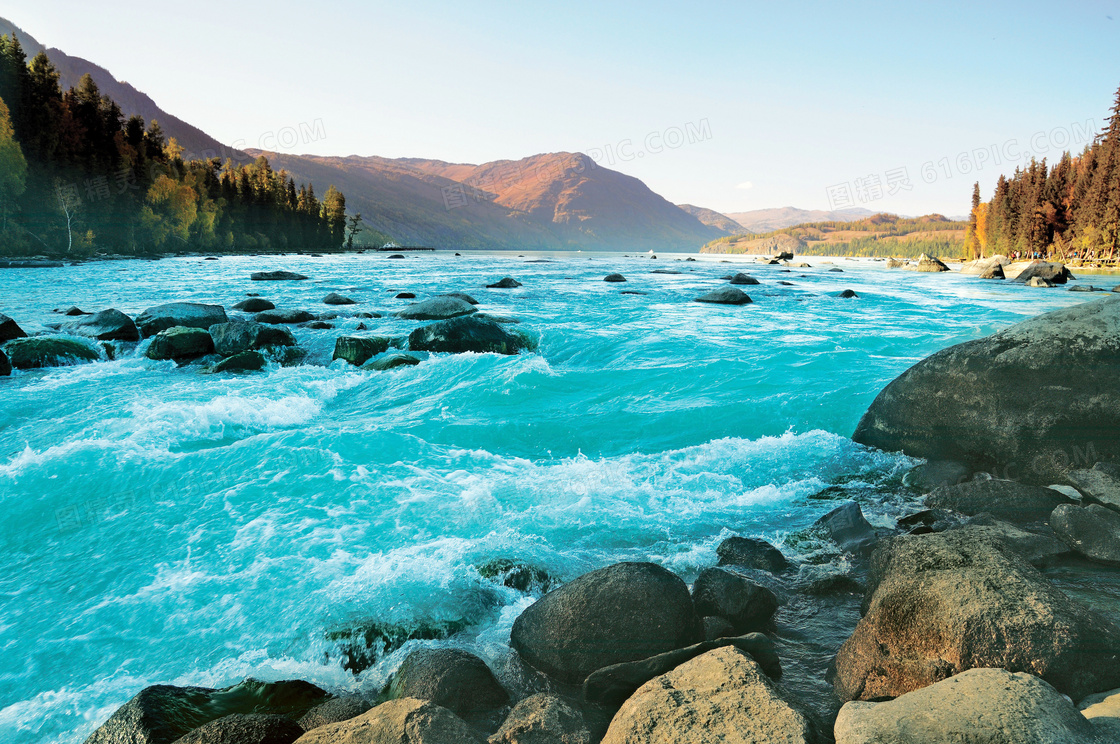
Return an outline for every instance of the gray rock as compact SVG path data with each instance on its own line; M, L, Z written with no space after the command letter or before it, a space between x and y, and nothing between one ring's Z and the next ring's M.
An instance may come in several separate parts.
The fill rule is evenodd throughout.
M275 309L276 306L270 301L261 298L251 297L232 306L235 310L252 313L256 313Z
M1026 282L1027 286L1035 288L1051 288L1057 285L1053 282L1040 276L1034 276Z
M539 692L519 702L510 712L499 730L488 739L488 744L591 744L592 736L582 714L558 696Z
M1066 479L1087 499L1112 509L1120 511L1120 467L1111 464L1097 462L1092 469L1082 469L1070 471Z
M288 329L261 324L253 321L236 320L231 322L217 324L211 327L209 332L213 340L215 352L223 356L232 356L246 351L259 350L275 347L296 346L295 338Z
M860 506L855 502L849 502L837 507L817 520L815 526L822 528L837 545L847 552L859 555L867 554L873 549L878 539L874 530L864 517Z
M996 279L1000 280L1005 279L1005 273L1002 265L997 264L989 268L978 275L980 279Z
M199 328L181 327L173 327L160 332L153 337L146 353L147 358L155 360L186 360L203 356L214 352L214 346L212 338L207 331Z
M443 320L476 313L477 309L470 303L455 297L434 297L414 304L395 314L403 319L425 320Z
M337 338L332 358L332 360L342 359L356 366L361 366L374 356L383 353L390 347L391 339L384 337L350 337L345 336Z
M473 305L479 305L478 301L468 294L460 292L452 292L450 293L446 293L440 296L456 298Z
M386 371L403 366L414 366L420 364L420 359L408 354L392 354L374 360L364 365L362 368L375 371Z
M923 493L928 493L940 487L953 486L966 482L972 477L972 472L969 467L961 463L950 461L931 461L920 464L908 471L902 480L904 484Z
M1091 724L1066 698L1044 681L1028 673L1014 673L999 669L973 669L887 702L849 702L840 710L834 729L836 744L932 744L939 741L963 744L1104 744Z
M27 337L27 335L13 319L6 315L0 313L0 344L14 339Z
M171 303L146 309L134 320L142 337L146 338L173 327L182 327L206 329L215 324L228 322L228 318L222 306L192 303Z
M938 258L922 254L915 269L917 272L945 272L950 271L949 267Z
M1076 552L1092 560L1111 565L1120 565L1120 513L1095 504L1083 507L1068 505L1058 506L1050 517L1050 523L1057 535L1063 540Z
M269 272L252 272L249 278L253 281L296 281L307 280L307 276L293 272L285 271L273 271Z
M812 718L801 705L773 684L750 656L732 647L723 647L697 657L643 685L623 705L612 721L602 744L674 743L703 744L721 742L782 742L788 744L809 744L823 740Z
M950 347L918 363L882 390L856 428L853 439L862 444L932 460L957 460L972 469L1039 485L1063 482L1070 466L1102 460L1120 462L1120 297L1087 302L1038 316L986 338Z
M889 258L885 263L885 268L890 269L897 269L906 267L907 263L904 261L898 260L893 258Z
M350 298L337 293L331 292L323 300L323 304L340 306L343 305L352 305L357 303L354 300Z
M177 740L174 744L291 744L304 734L304 729L289 717L272 714L231 714L211 721L191 731Z
M971 668L989 667L1034 673L1074 699L1099 690L1120 686L1120 627L1061 592L1001 540L967 528L934 534L896 537L883 541L872 556L864 616L836 656L834 686L841 701L896 697L940 681Z
M623 275L616 273L612 273L603 278L605 282L616 283L623 282L627 281Z
M993 257L976 259L962 264L960 272L963 275L973 275L982 276L986 273L994 269L998 269L1000 274L1000 278L1003 278L1003 265L1008 262L1005 256L999 255Z
M388 692L389 699L411 698L429 701L446 708L466 719L484 717L507 703L509 697L485 662L477 656L463 650L444 648L425 648L411 652L393 676Z
M510 644L529 665L561 681L579 684L593 671L609 665L641 659L694 644L702 638L702 627L685 582L664 568L650 563L621 563L585 574L546 595L525 610L514 622Z
M723 540L717 548L718 563L720 566L729 565L768 571L772 573L782 573L790 567L790 563L778 549L764 540L738 536L734 536Z
M383 703L356 717L340 722L321 726L309 731L297 740L297 744L483 744L483 739L467 724L447 709L430 702L405 698Z
M1120 688L1108 691L1094 694L1087 697L1078 703L1078 709L1091 723L1101 737L1102 743L1120 741Z
M511 277L505 277L497 282L487 285L487 288L499 288L504 289L522 287L521 283Z
M332 699L315 706L300 718L298 722L304 731L309 731L318 727L343 721L362 715L373 707L369 701L359 696L346 696Z
M507 330L494 321L468 316L463 316L423 326L413 331L408 337L409 349L416 351L462 353L469 352L513 355L533 347L531 341L519 333Z
M1065 265L1057 262L1048 262L1040 260L1025 262L1018 262L1005 267L1005 272L1014 282L1030 284L1034 278L1043 282L1042 286L1053 286L1057 284L1064 284L1070 279L1074 278Z
M715 616L708 616L702 618L704 641L713 641L724 638L734 637L737 633L731 623L724 618Z
M765 629L778 606L777 597L768 589L735 572L721 568L708 568L701 572L694 583L692 595L696 611L700 616L716 616L724 618L731 623L739 634Z
M750 297L740 290L734 287L724 287L695 298L694 301L703 303L737 305L750 304L752 301Z
M993 479L989 480L976 480L936 489L926 497L925 502L928 507L949 509L968 515L988 513L1002 520L1018 524L1046 521L1054 509L1061 504L1069 503L1069 499L1063 494L1052 489L1028 484Z
M733 647L749 655L771 679L779 680L782 673L780 661L773 642L761 633L752 633L742 636L729 636L702 642L685 648L656 655L642 660L612 665L593 672L583 683L583 696L585 701L610 706L619 706L639 688L650 680L671 671L688 661L718 648Z
M64 324L61 328L63 332L73 335L83 336L99 340L133 342L140 340L140 333L135 323L130 317L115 309L108 309L92 315L87 315L81 319Z
M741 272L730 277L729 282L733 285L759 285L760 283L757 279Z
M16 369L24 370L73 365L98 360L101 356L96 350L81 342L65 338L49 337L16 338L4 344L3 350L12 366Z
M223 359L209 370L213 373L240 373L262 371L266 365L266 358L259 351L243 351Z
M275 309L257 313L254 320L259 323L276 325L283 324L294 324L303 323L315 320L316 316L308 311L299 309L295 310L287 310Z
M1029 563L1037 567L1043 567L1051 564L1058 558L1069 553L1069 547L1053 533L1047 534L1028 532L1006 522L1000 521L988 514L980 514L968 520L964 527L978 534L987 535L1001 540Z

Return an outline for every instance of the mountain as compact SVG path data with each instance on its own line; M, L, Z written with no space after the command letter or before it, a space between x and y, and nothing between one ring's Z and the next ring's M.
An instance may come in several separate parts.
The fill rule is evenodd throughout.
M742 225L725 215L713 210L688 204L681 204L677 206L692 215L705 224L720 230L728 234L740 234L748 231Z
M855 208L836 211L806 210L793 207L783 207L735 213L727 213L726 216L743 226L749 232L762 233L806 223L829 222L850 222L872 216L874 212L861 208Z
M56 48L47 48L30 35L6 19L0 18L0 35L17 36L29 60L40 51L45 51L60 74L60 84L63 90L76 86L83 75L89 73L103 95L107 95L119 105L126 116L139 115L147 122L156 119L167 137L175 137L186 153L195 157L232 156L237 153L195 127L163 110L148 96L125 82L117 80L109 71L83 58L71 56Z
M590 157L577 153L550 153L477 165L411 158L297 156L250 150L249 155L265 154L275 168L287 169L297 181L310 181L320 195L332 183L347 195L350 210L363 214L363 221L378 231L395 236L398 242L444 248L491 248L559 250L691 251L726 232L705 224L653 192L642 181L596 164Z

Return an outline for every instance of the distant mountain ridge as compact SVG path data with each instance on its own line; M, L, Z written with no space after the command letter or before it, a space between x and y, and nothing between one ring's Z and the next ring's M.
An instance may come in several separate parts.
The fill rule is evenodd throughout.
M705 224L716 228L728 234L739 234L747 230L744 226L726 215L713 210L688 204L679 204L678 207L692 215Z
M741 225L749 232L762 233L806 223L833 222L848 222L860 220L872 216L875 212L862 208L856 208L832 211L820 210L808 210L787 206L787 207L764 209L732 213L726 213L726 217Z

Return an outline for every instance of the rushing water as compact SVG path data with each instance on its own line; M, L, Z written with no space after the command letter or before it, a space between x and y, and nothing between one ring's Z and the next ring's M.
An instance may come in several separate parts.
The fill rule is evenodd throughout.
M359 300L328 330L293 329L309 355L305 364L242 377L200 374L200 367L150 361L132 347L120 347L112 361L0 377L0 741L79 742L141 687L156 683L228 685L250 675L263 679L304 678L333 690L375 690L400 658L399 651L357 676L342 669L326 630L362 620L402 623L468 621L453 641L499 664L513 619L534 598L485 580L475 566L496 556L529 560L563 580L618 560L654 560L690 579L714 561L717 543L732 533L765 537L802 562L826 562L803 530L836 502L809 497L837 483L858 493L871 520L886 525L909 498L900 478L914 461L861 448L847 438L876 393L909 365L944 346L989 334L1027 316L1099 297L959 276L883 270L881 263L835 259L843 274L812 258L813 269L728 265L711 256L695 262L611 254L451 255L441 252L392 261L382 254L101 262L56 269L6 270L0 273L0 308L33 334L62 319L54 308L140 310L174 300L230 305L257 291L280 306L328 312L320 299L334 290ZM373 333L402 335L418 324L387 316L409 303L393 296L404 289L419 295L468 291L486 312L514 317L539 340L539 351L519 355L430 355L419 366L374 373L329 360L335 339L365 323ZM691 302L739 267L760 278L748 307L725 307ZM250 283L250 270L290 269L312 277L304 282ZM482 288L507 274L525 283L513 291ZM362 310L385 312L381 320L347 317ZM616 270L631 280L623 285L600 281ZM833 296L845 287L858 291L859 300Z

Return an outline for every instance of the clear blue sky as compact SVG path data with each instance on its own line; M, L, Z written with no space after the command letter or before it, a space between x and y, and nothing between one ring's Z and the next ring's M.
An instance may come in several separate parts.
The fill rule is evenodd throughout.
M323 137L277 149L306 153L428 157L457 162L480 162L559 150L594 151L603 164L640 178L668 199L731 211L790 205L817 209L844 203L904 213L966 213L973 180L979 180L986 196L1010 157L1027 150L1054 158L1067 138L1080 150L1079 127L1102 126L1120 82L1120 0L1050 3L865 2L741 3L581 2L360 2L351 0L159 3L148 0L0 0L0 13L46 44L94 61L153 97L165 109L226 142L256 147L268 133L319 121ZM986 151L988 161L975 171L976 150ZM895 183L905 168L911 188Z

